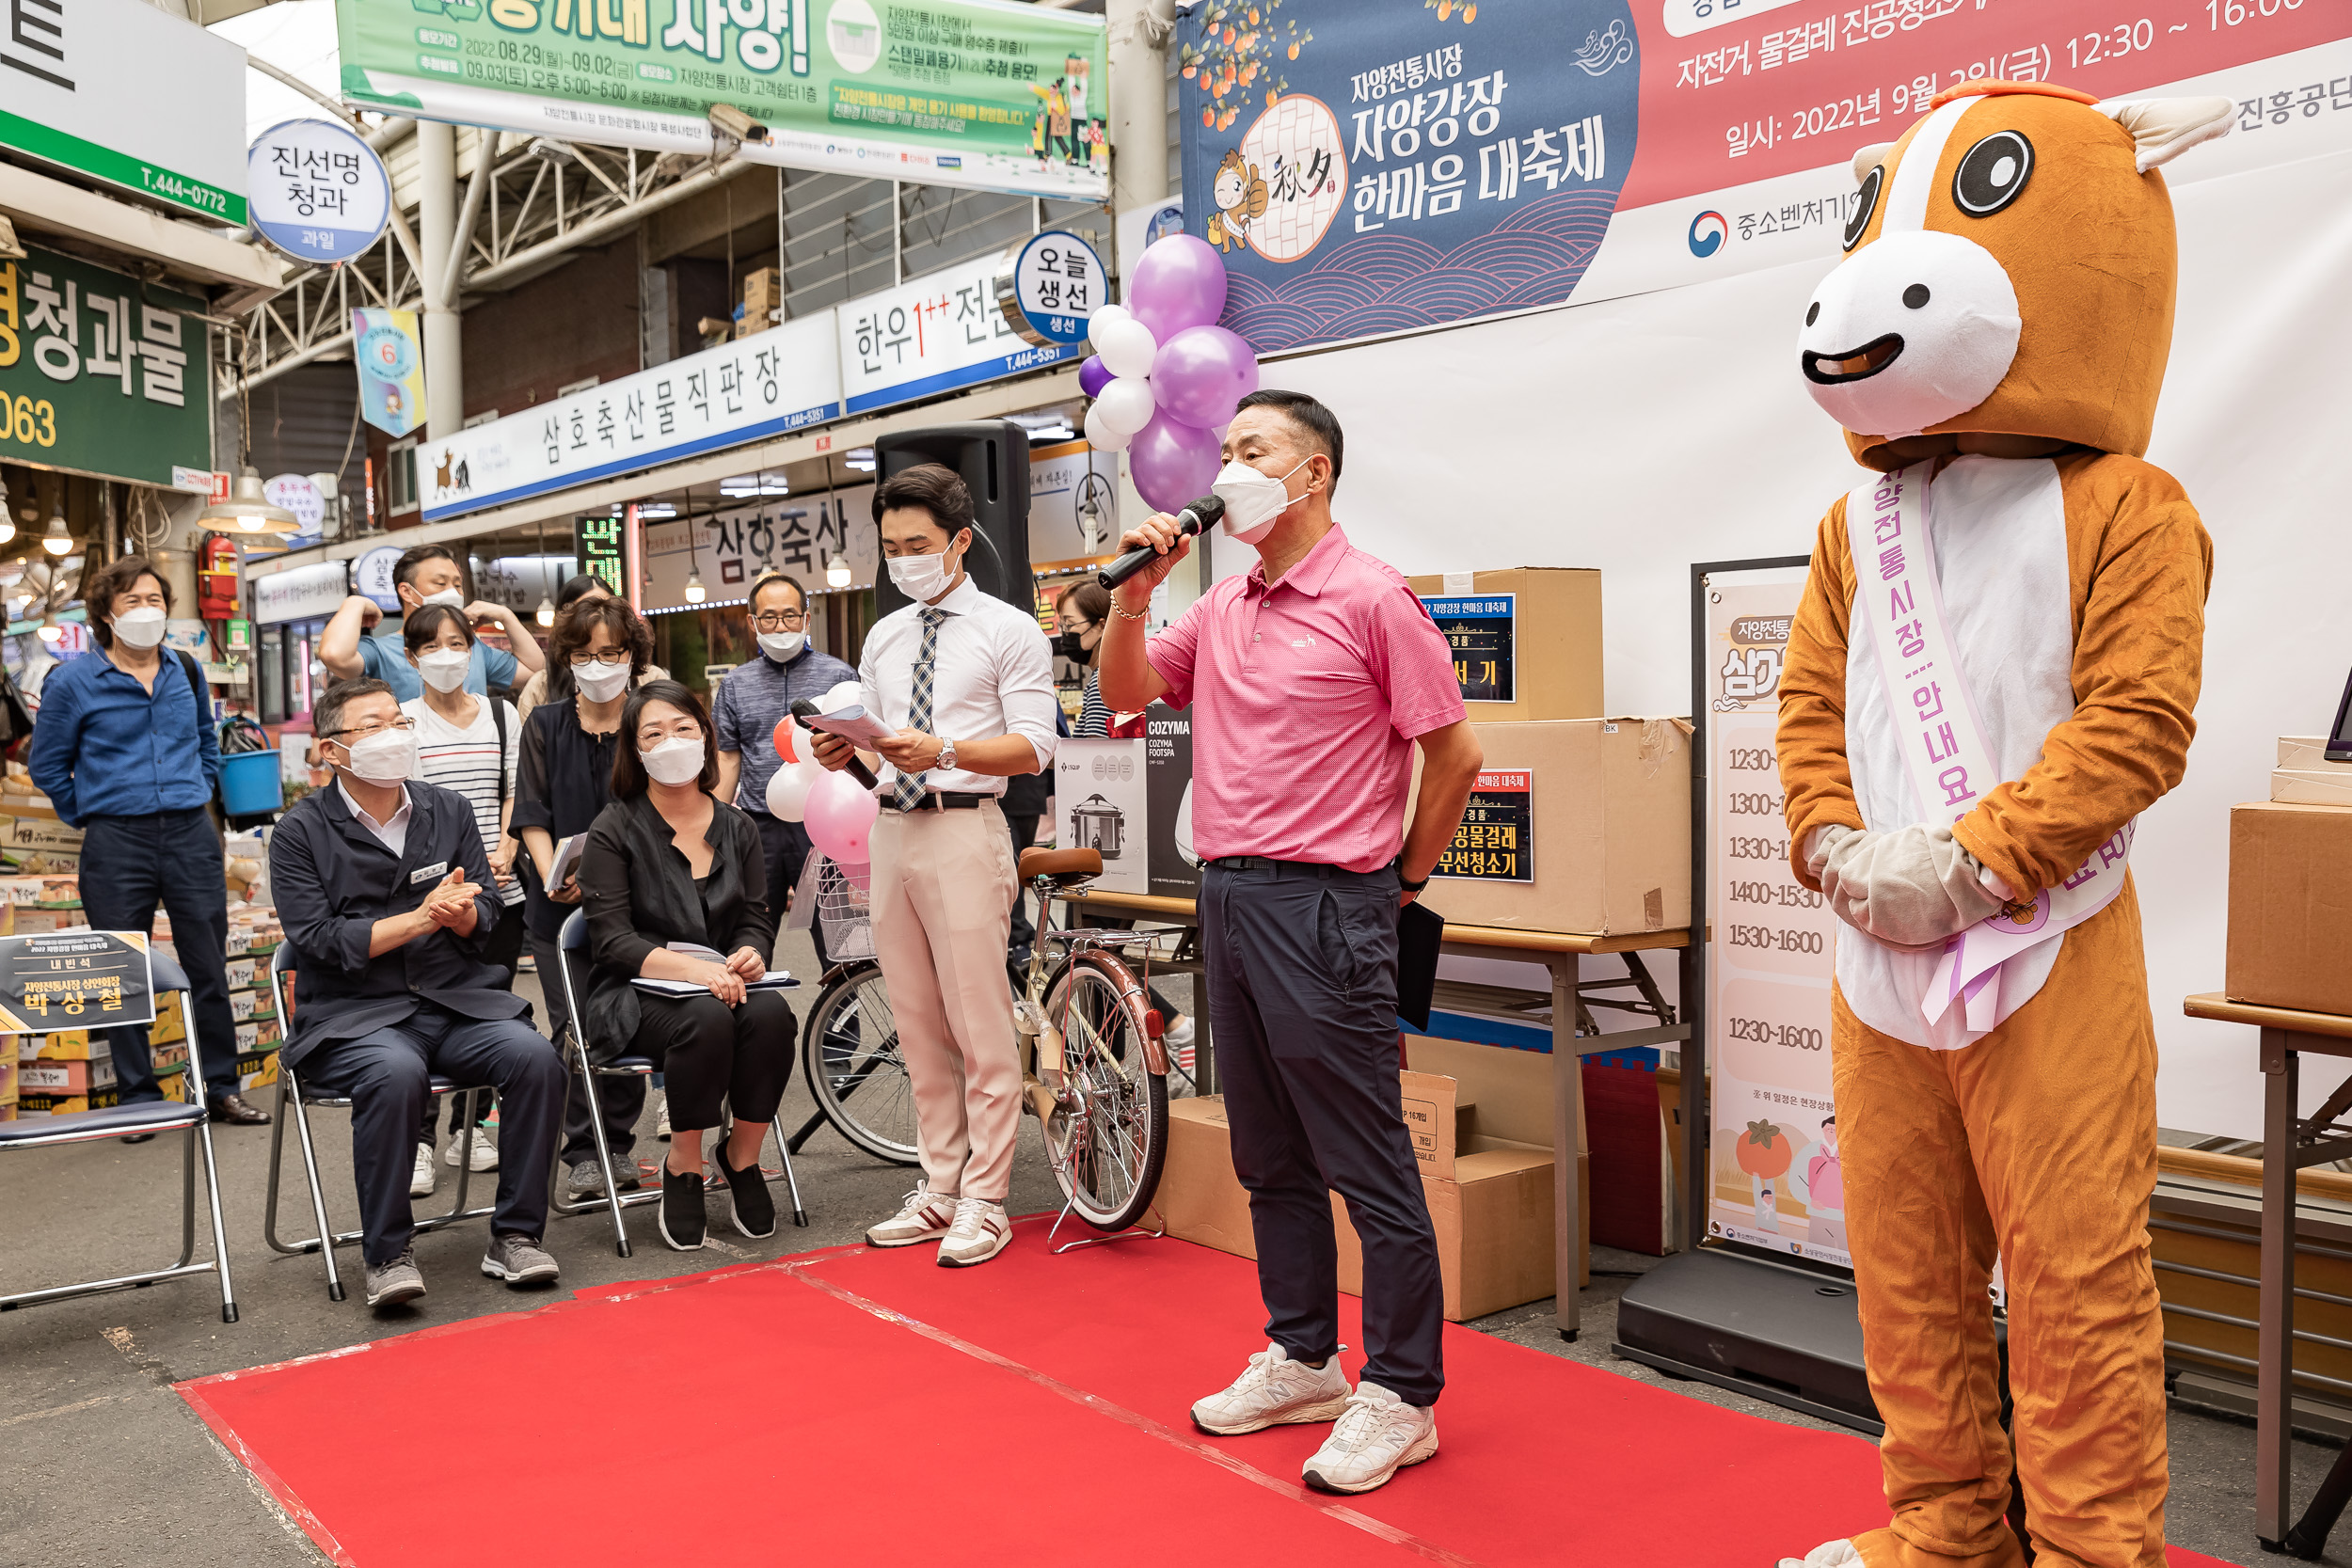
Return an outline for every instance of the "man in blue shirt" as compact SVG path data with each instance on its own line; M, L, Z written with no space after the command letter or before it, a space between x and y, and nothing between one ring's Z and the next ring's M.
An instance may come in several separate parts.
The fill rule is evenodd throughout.
M859 678L853 667L808 645L806 592L794 578L771 571L754 584L746 612L761 655L727 673L713 694L712 713L720 766L715 798L739 805L758 826L765 852L771 911L781 928L789 896L800 881L811 846L803 825L774 817L767 808L767 786L783 765L774 744L773 730L798 699L818 700L834 686ZM811 926L812 938L823 958L821 931Z
M484 601L468 602L465 567L456 553L447 545L422 545L405 550L395 564L393 577L403 616L432 602L462 609L472 623L493 622L504 632L513 651L494 649L476 641L463 689L476 694L516 686L545 666L544 654L523 617L509 608ZM354 594L345 599L320 636L319 658L336 679L371 678L385 681L399 703L414 700L422 694L421 677L408 662L397 623L373 637L362 634L382 618L381 609L369 597Z
M173 946L191 985L189 1028L201 1043L207 1102L216 1121L262 1125L271 1118L241 1099L225 967L227 915L222 840L208 813L219 772L219 752L202 680L186 656L166 658L161 645L170 605L170 591L148 560L133 555L108 564L83 584L88 622L101 649L54 669L44 683L30 751L31 778L67 825L83 830L79 879L85 916L94 929L149 932L159 903L170 918ZM162 1100L144 1024L106 1031L121 1103Z

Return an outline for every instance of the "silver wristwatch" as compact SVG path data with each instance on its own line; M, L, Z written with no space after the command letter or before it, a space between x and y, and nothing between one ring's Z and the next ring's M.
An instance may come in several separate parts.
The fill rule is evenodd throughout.
M942 749L934 767L937 771L954 771L956 767L955 744L952 739L942 737L941 743Z

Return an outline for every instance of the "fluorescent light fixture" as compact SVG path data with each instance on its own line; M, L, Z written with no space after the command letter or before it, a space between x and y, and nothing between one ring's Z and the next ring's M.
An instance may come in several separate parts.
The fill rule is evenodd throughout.
M847 467L853 470L864 472L875 472L878 466L875 451L870 446L852 450L845 454L844 460Z

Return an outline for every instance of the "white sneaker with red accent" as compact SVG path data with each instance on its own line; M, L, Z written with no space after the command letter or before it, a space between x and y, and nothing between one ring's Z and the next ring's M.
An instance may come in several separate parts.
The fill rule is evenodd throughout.
M1265 1350L1252 1354L1241 1375L1224 1390L1197 1402L1191 1408L1191 1418L1201 1431L1219 1435L1239 1435L1279 1424L1329 1421L1337 1418L1346 1406L1350 1390L1336 1354L1319 1368L1290 1358L1280 1345L1270 1342Z
M946 1267L965 1267L986 1262L997 1255L1009 1243L1009 1221L1001 1203L967 1197L957 1201L953 1224L939 1249L938 1263Z
M1431 1459L1439 1448L1433 1407L1411 1406L1376 1384L1362 1382L1351 1395L1325 1444L1303 1465L1302 1478L1307 1485L1317 1490L1348 1494L1367 1492L1386 1484L1398 1469Z
M904 1198L901 1210L895 1215L866 1231L867 1244L879 1247L895 1247L911 1245L946 1236L956 1219L957 1198L932 1193L921 1184Z
M1782 1558L1778 1568L1865 1568L1865 1560L1851 1540L1839 1539L1816 1547L1803 1559Z

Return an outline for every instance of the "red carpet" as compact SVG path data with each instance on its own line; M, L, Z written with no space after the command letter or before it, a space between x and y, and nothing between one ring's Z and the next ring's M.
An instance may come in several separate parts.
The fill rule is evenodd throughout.
M1752 1568L1883 1520L1874 1451L1862 1439L1763 1421L1451 1326L1439 1457L1373 1495L1343 1501L1302 1491L1295 1479L1321 1429L1299 1427L1217 1440L1192 1430L1184 1411L1263 1344L1252 1266L1180 1242L1136 1242L1048 1255L1041 1223L1024 1223L1005 1256L978 1271L939 1270L928 1251L842 1250L664 1282L596 1291L537 1309L431 1329L319 1357L182 1384L181 1392L336 1561L364 1568L691 1561L1060 1565L1238 1563L1702 1564ZM626 1461L612 1452L617 1429L637 1440ZM2175 1568L2213 1561L2175 1548Z

